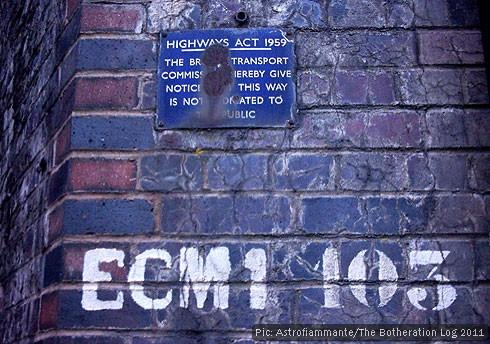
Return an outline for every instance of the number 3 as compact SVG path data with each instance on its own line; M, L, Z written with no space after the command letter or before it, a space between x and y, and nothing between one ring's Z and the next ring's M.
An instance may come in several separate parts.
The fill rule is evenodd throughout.
M426 250L424 251L414 251L409 253L409 263L411 269L416 270L418 266L432 265L436 265L430 272L426 278L444 282L451 281L447 277L441 274L435 274L438 267L447 257L451 251L434 251ZM437 311L447 308L454 302L457 296L455 288L449 285L438 285L437 288L438 301L437 305L432 308L432 310ZM423 306L419 302L425 300L427 296L427 291L423 288L416 287L409 290L407 294L410 301L415 307L421 310L428 310Z

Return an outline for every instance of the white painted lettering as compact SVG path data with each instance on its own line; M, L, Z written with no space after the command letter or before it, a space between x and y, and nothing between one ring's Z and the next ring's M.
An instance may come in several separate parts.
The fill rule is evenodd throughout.
M164 59L164 61L168 67L179 66L183 66L184 64L184 59Z
M236 42L235 43L235 47L256 47L259 39L257 38L242 38L244 39L237 38Z
M229 304L229 278L231 271L231 266L228 248L220 246L211 248L205 259L196 248L184 247L180 249L180 280L183 284L179 300L181 307L189 307L190 290L194 291L197 307L202 309L212 286L214 308L227 309ZM123 309L124 301L123 292L119 290L113 300L99 300L98 295L99 282L112 282L112 276L110 272L100 270L100 263L115 263L120 268L124 267L125 254L122 250L101 248L87 251L84 256L82 278L83 282L81 306L88 311ZM348 265L347 277L349 281L360 282L349 285L353 296L365 306L370 306L367 296L365 282L373 268L377 268L379 284L379 303L375 306L380 307L386 306L392 299L397 289L398 273L392 260L382 251L374 250L377 260L371 258L373 266L368 266L367 250L361 250ZM167 291L164 297L154 299L145 294L143 286L147 261L152 259L161 261L164 269L172 269L172 257L165 249L149 249L136 256L129 270L128 279L131 296L138 305L144 309L151 310L165 309L173 301L172 290ZM449 308L457 298L457 290L448 283L450 279L439 271L439 267L449 255L450 251L416 250L408 253L409 267L416 272L420 266L434 266L425 278L445 283L436 286L434 298L438 302L430 310L437 311ZM250 309L265 309L267 298L267 258L264 249L252 248L245 256L243 267L251 271ZM340 254L336 248L328 247L322 254L323 268L324 308L341 308L340 287L337 283L340 278ZM420 303L427 298L429 288L415 287L407 291L408 300L419 310L429 310ZM253 118L255 111L232 111L227 115L231 118ZM320 262L313 269L318 270Z
M236 70L235 73L235 78L263 78L265 71L263 70Z
M432 279L438 281L448 282L451 280L442 274L435 274L440 264L446 259L450 252L451 251L417 250L409 253L409 262L410 268L416 271L418 266L435 265L433 269L428 273L427 279ZM437 295L438 301L437 305L432 308L432 310L437 311L447 308L456 300L457 294L456 289L450 285L437 285ZM410 302L417 308L421 310L426 310L428 309L419 303L427 298L427 291L423 288L416 287L408 290L407 294Z
M116 300L99 300L97 294L98 287L97 282L109 282L113 279L109 272L100 271L99 266L101 262L109 263L113 261L117 262L118 267L123 267L125 255L123 251L112 249L107 249L101 248L87 251L84 256L84 263L82 277L84 282L91 282L89 283L85 283L82 288L82 308L88 311L94 311L108 309L114 309L112 310L122 309L124 300L122 290L117 293Z
M324 307L329 308L341 308L340 299L340 286L331 282L337 281L340 279L340 275L339 260L337 249L333 248L328 248L324 250L323 259L323 269L324 291Z
M290 78L292 77L292 73L291 70L271 70L269 73L270 77L275 78Z
M258 83L238 83L238 88L239 86L240 91L256 91L254 92L260 91L260 84Z
M189 248L183 247L180 251L180 279L186 283L182 288L180 299L180 307L188 307L189 301L189 297L191 286L196 298L198 308L203 308L211 282L215 283L213 287L213 303L216 308L224 309L228 308L229 290L227 283L231 269L228 247L215 247L210 249L205 261L199 253L197 248Z
M265 85L267 90L270 91L285 91L288 84L278 83L266 83Z
M133 300L140 306L145 309L153 309L158 310L166 308L172 300L172 290L169 290L164 298L154 299L147 297L144 292L144 286L140 283L144 282L147 259L155 259L163 261L165 269L171 269L171 255L166 250L160 249L150 249L142 253L135 257L135 262L132 266L129 272L128 279Z
M351 262L348 269L348 279L352 281L367 281L368 268L365 256L367 250L361 250L354 258ZM389 281L396 281L398 278L398 274L395 266L389 257L379 250L375 250L379 258L378 268L379 266L379 278L382 282ZM379 307L385 306L391 299L395 293L397 288L396 283L383 283L379 288L380 302ZM366 296L366 289L365 285L351 285L350 287L353 294L359 302L367 306L369 306Z
M246 253L244 266L251 271L251 281L252 279L250 290L250 309L265 309L266 304L267 292L267 285L265 284L266 274L266 252L262 249L255 248Z
M288 57L231 57L231 60L234 65L284 65L288 64Z
M202 104L202 98L198 97L194 97L190 98L183 98L183 105L192 106L196 106Z
M200 58L190 58L189 61L190 66L199 66L201 65L200 60Z

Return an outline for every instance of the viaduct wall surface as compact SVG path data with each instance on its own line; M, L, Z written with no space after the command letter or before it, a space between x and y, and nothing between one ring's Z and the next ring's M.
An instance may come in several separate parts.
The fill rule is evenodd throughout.
M490 324L490 217L490 110L477 2L449 0L237 1L91 0L2 2L0 91L1 129L0 210L0 342L5 343L103 343L126 344L199 343L252 343L251 326L258 323L294 324ZM246 11L250 19L240 28L279 27L295 42L295 81L298 112L291 123L280 128L170 129L156 127L158 62L161 32L237 27L236 12Z

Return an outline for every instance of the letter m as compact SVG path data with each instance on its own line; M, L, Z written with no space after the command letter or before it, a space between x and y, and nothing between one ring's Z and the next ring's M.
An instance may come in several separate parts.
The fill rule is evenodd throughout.
M228 280L231 270L231 266L229 256L229 251L227 247L217 247L211 248L205 260L199 253L197 248L188 248L182 247L180 253L180 281L185 282L180 295L180 306L187 308L189 304L189 297L191 286L195 295L198 308L203 308L212 281L213 283L213 303L216 308L224 309L228 308L229 289Z

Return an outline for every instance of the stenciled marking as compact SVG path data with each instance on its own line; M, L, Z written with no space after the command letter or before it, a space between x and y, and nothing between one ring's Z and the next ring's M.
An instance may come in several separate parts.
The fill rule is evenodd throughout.
M227 309L229 305L231 263L228 248L223 246L212 247L205 257L195 247L184 247L180 248L179 269L179 281L183 284L180 289L179 306L188 309L190 294L194 293L197 307L202 309L212 289L214 308ZM119 291L114 300L99 300L98 295L99 283L112 281L111 273L100 270L100 263L116 262L118 267L124 268L125 251L114 249L98 248L85 252L82 277L84 284L82 290L81 307L88 311L111 310L123 309L124 299L123 291ZM164 297L152 298L146 295L144 285L147 260L161 260L163 269L171 269L173 259L169 252L164 249L149 249L137 255L129 269L128 280L131 296L135 303L144 309L151 310L161 310L169 306L173 300L172 290L168 291ZM245 255L243 267L250 271L250 308L260 310L266 307L268 293L267 278L267 256L264 249L252 248ZM324 299L323 308L343 308L340 296L340 256L337 248L327 247L321 256L322 264ZM397 282L399 276L394 263L384 252L376 249L379 284L378 288L379 300L377 307L384 307L390 302L398 289ZM363 305L370 306L367 299L365 283L370 269L367 263L368 250L360 250L349 263L347 271L347 281L357 282L349 286L353 296ZM441 282L451 282L449 278L441 273L436 273L439 267L449 255L450 251L417 250L409 252L409 268L416 272L420 266L433 266L426 279ZM438 311L448 308L457 298L456 288L446 283L436 286L437 303L431 310ZM419 310L429 310L420 303L428 298L428 294L426 288L414 287L407 291L408 300Z

